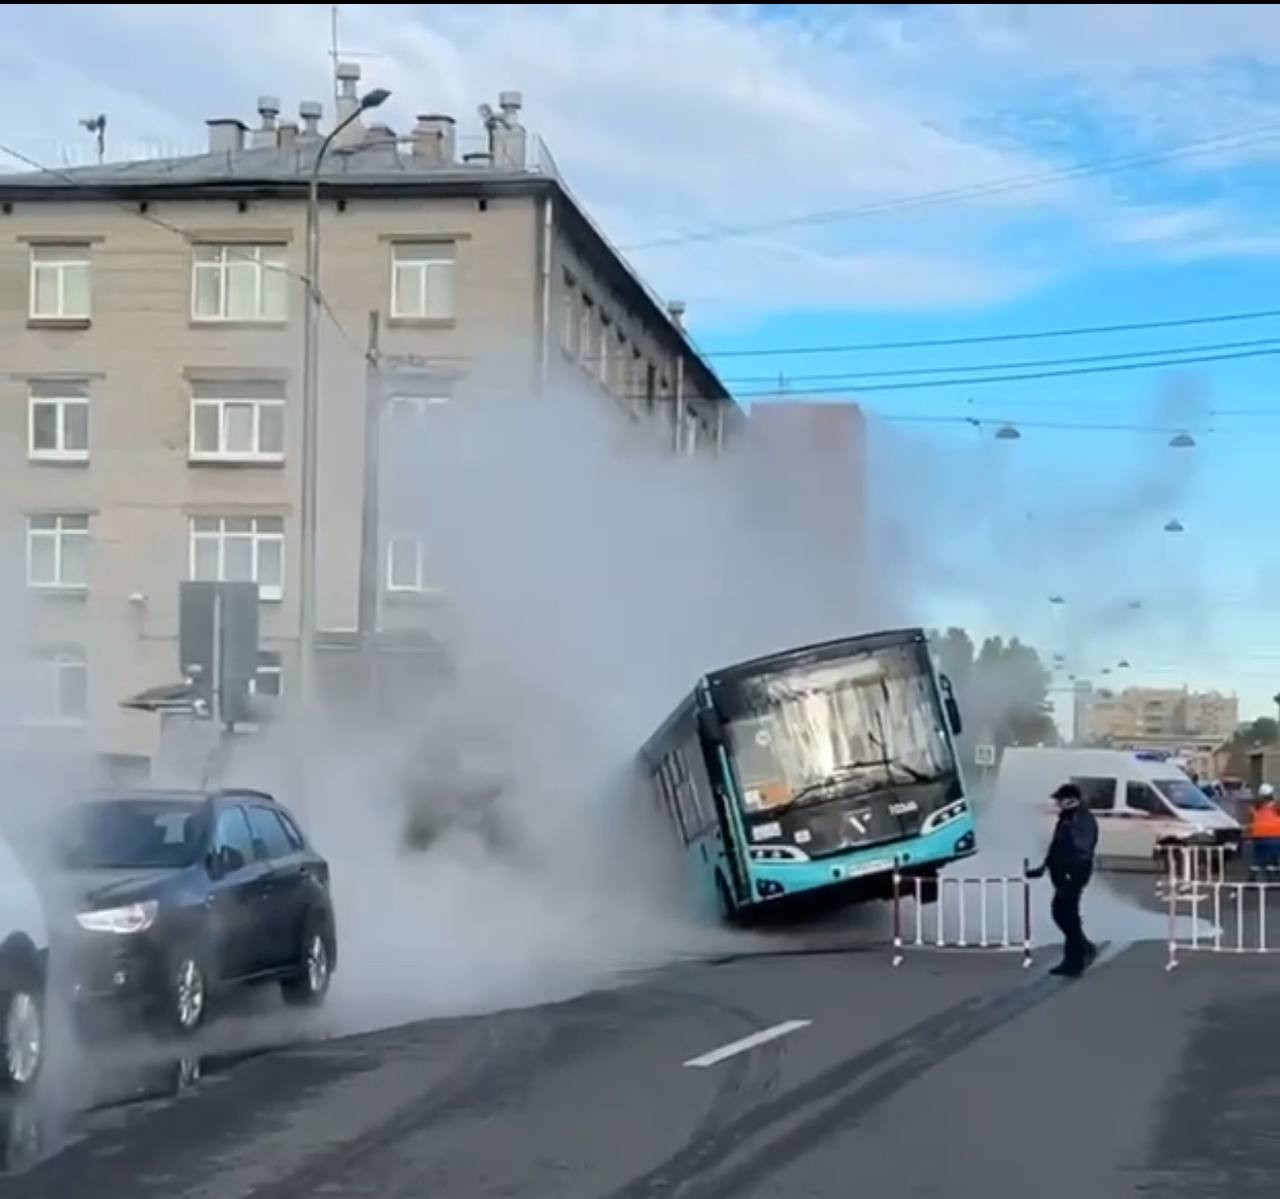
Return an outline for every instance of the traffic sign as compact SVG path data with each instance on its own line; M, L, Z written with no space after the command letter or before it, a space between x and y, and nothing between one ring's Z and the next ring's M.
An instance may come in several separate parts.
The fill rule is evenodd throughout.
M974 756L975 764L980 767L990 767L996 764L996 746L989 744L980 744L975 746Z

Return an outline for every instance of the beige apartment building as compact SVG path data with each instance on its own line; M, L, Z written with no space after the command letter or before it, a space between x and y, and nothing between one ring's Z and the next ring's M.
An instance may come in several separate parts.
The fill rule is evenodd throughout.
M236 120L211 120L205 155L0 177L0 516L6 529L7 675L25 680L4 702L3 744L37 750L75 748L137 762L155 753L159 719L121 706L121 700L154 685L178 681L179 583L188 579L257 582L260 602L260 697L286 695L297 672L301 630L302 399L308 182L322 138L320 105L302 104L300 124L279 120L280 103L266 96L253 129ZM361 624L362 561L381 630L395 626L397 645L429 646L441 603L429 550L413 532L376 518L376 555L362 538L368 490L384 495L388 480L371 481L374 442L464 405L538 402L571 385L633 424L654 428L672 452L715 453L741 414L683 328L680 307L663 305L615 251L562 181L544 148L521 124L519 96L504 92L499 111L489 114L483 150L461 156L452 118L426 115L401 135L356 119L323 160L319 178L320 292L315 625L317 644L334 652L350 644ZM356 69L343 65L339 117L355 108Z
M1219 743L1231 737L1239 723L1239 700L1215 692L1199 693L1184 689L1134 687L1116 693L1100 691L1089 694L1077 711L1083 710L1084 728L1090 740L1116 743L1186 739Z

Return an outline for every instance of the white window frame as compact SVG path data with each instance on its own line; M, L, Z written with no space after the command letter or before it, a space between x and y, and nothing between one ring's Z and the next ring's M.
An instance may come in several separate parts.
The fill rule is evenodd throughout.
M258 662L254 677L249 680L249 693L255 695L261 694L266 698L273 700L283 699L285 692L285 686L282 655L273 651L261 651L258 656ZM273 676L276 680L276 690L272 692L260 692L257 681L264 676Z
M606 388L610 386L613 337L613 320L602 311L597 330L597 356L595 364L595 374L599 383Z
M214 324L225 323L253 323L278 324L288 320L288 288L284 289L285 310L279 314L265 312L265 297L264 278L268 271L287 272L285 245L280 243L226 243L204 242L195 245L192 261L191 288L191 318L193 322ZM255 268L254 305L252 314L230 313L229 267L232 262L250 262ZM199 312L199 279L202 273L213 273L219 276L219 311L211 314ZM201 252L217 251L217 260L201 260Z
M387 397L388 412L397 415L407 415L417 419L424 417L431 409L451 405L454 401L453 396L443 391L433 393L397 393Z
M48 689L54 698L53 711L41 711L29 712L28 719L31 724L42 726L69 726L80 727L88 722L88 669L87 658L83 650L63 647L48 651L38 651L33 662L33 669L43 672L48 670L52 676L52 686ZM65 690L62 677L69 669L83 674L83 685L80 689L85 697L85 710L68 712L65 706Z
M33 387L28 394L28 457L30 461L83 462L89 460L89 417L90 398L87 391L77 392L70 389L63 395L52 389L45 394L39 394ZM37 447L35 443L36 421L35 416L37 406L53 406L56 411L56 446L51 449ZM67 449L66 444L66 409L73 406L83 407L86 415L86 446L82 449Z
M197 580L197 546L200 541L215 541L218 549L216 579L207 581L226 582L226 548L228 539L248 537L251 542L250 581L258 582L260 600L266 602L280 602L284 596L287 562L284 522L282 517L271 515L243 516L202 515L188 517L188 578ZM259 579L261 546L267 542L277 542L280 547L280 579L278 585L264 587ZM228 532L226 526L229 520L249 520L252 527L248 533ZM197 530L196 522L205 520L218 522L216 530ZM260 521L279 521L279 530L263 531L258 527Z
M26 553L28 587L36 590L83 592L88 589L88 540L90 536L88 513L58 513L54 514L32 514L27 517ZM84 537L86 545L86 581L65 583L63 566L65 542L72 537ZM34 558L33 547L36 540L51 540L54 545L54 581L33 579L32 570ZM53 528L37 528L32 525L36 521L54 521ZM67 522L82 522L67 528Z
M247 395L234 397L220 397L200 396L198 386L192 389L189 412L189 460L195 462L224 462L281 463L285 460L284 439L284 416L285 400L281 398ZM251 406L253 411L253 449L246 452L226 449L226 408ZM215 408L218 414L218 449L210 451L197 448L197 413L202 408ZM282 441L280 450L262 450L262 415L265 408L278 409L281 417Z
M426 554L422 539L412 534L397 534L388 539L386 551L385 578L386 591L390 594L422 594L435 590L426 585ZM412 584L396 583L397 547L409 547L413 555L413 580Z
M578 303L579 291L576 278L566 269L563 274L561 349L565 356L572 358L575 352L575 340L578 330Z
M456 270L457 262L456 243L445 241L402 241L392 243L390 312L392 320L433 321L450 321L456 318ZM398 302L401 274L412 272L419 276L417 290L419 302L416 309L407 311L400 309ZM430 295L432 275L438 273L447 276L448 302L446 311L431 313Z
M37 243L29 248L29 319L34 320L61 321L86 321L90 319L92 306L92 274L90 250L87 243ZM79 269L85 271L87 303L84 311L66 311L66 276L68 271ZM56 311L39 311L37 305L37 275L44 272L55 272L57 280L57 300ZM42 257L43 254L59 250L64 251L65 257Z

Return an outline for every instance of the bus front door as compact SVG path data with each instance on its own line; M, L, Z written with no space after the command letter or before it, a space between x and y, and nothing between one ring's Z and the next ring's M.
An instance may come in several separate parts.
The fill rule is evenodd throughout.
M749 886L744 867L742 851L733 824L730 793L730 785L723 759L723 748L705 738L699 738L709 777L716 810L717 824L718 866L726 876L735 902L741 905L750 899Z

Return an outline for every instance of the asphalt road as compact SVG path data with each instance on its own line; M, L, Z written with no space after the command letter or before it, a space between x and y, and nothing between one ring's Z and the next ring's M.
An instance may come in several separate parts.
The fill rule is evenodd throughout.
M830 937L805 952L768 952L677 967L566 1003L466 1020L442 1021L205 1063L205 1077L187 1087L192 1071L158 1059L144 1073L116 1071L115 1091L159 1096L76 1115L89 1093L79 1090L52 1108L6 1110L14 1166L39 1149L45 1159L0 1179L0 1199L291 1199L369 1197L380 1199L759 1199L867 1195L997 1199L1003 1196L1273 1196L1280 1169L1278 1020L1280 971L1272 957L1190 955L1169 975L1162 944L1112 945L1088 977L1075 983L1046 977L1050 949L1025 973L1014 955L948 951L916 952L896 971L884 951ZM733 1043L754 1035L760 1044L732 1053Z

